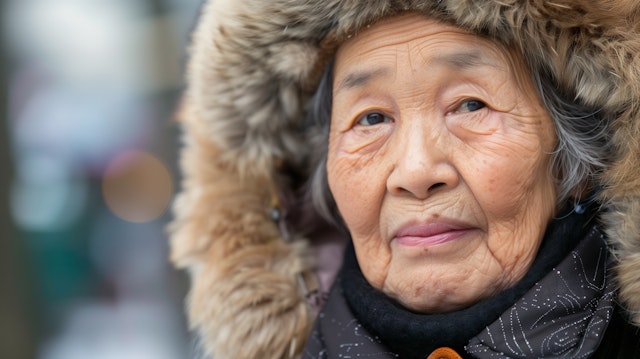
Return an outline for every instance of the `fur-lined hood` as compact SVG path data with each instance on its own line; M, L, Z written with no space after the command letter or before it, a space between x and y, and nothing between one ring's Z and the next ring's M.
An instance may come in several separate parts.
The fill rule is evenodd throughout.
M640 325L640 6L636 0L555 0L551 1L487 0L323 0L217 0L206 3L194 35L187 75L188 85L180 117L185 131L181 160L184 177L183 188L174 205L175 219L171 227L172 260L178 267L188 269L192 280L188 302L190 325L198 332L205 354L220 358L293 358L299 355L315 316L305 296L303 275L314 267L314 254L307 238L278 226L286 209L281 206L286 186L308 175L311 156L308 134L304 133L305 106L332 54L333 47L379 19L403 11L416 11L519 47L533 71L546 71L555 79L559 90L584 104L601 110L604 118L615 119L608 125L613 152L610 164L596 180L606 212L602 215L617 263L617 276L622 304L631 312L636 325Z

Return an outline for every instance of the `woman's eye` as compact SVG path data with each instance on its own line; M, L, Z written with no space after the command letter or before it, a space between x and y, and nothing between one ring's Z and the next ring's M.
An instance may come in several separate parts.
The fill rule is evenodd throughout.
M481 101L473 99L469 100L467 100L461 103L459 107L457 108L455 112L458 113L474 112L483 108L487 106L486 105L485 103Z
M388 117L382 114L377 112L372 112L374 113L369 113L360 118L357 122L357 124L364 126L371 126L383 123L387 123L392 121Z

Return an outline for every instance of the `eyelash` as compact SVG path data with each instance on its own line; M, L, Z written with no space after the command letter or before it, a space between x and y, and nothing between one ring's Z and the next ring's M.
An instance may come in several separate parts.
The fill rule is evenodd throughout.
M370 126L374 126L383 123L389 123L394 121L382 112L369 112L359 117L355 124L366 127ZM488 107L486 103L480 100L473 98L469 98L471 99L466 99L461 102L457 103L455 109L446 114L469 113L478 111L484 108ZM365 124L364 121L370 119L371 115L376 115L376 117L381 117L382 121L370 124ZM470 104L475 104L478 108L465 111L459 110L463 108L468 108Z
M486 103L485 102L478 99L472 98L468 98L470 99L466 99L461 102L457 103L455 107L452 111L449 111L448 114L463 113L469 113L478 111L484 108L488 107ZM460 111L461 108L466 107L468 108L470 103L476 103L479 107L474 110Z
M392 119L385 115L384 113L380 112L369 112L359 117L357 121L356 122L357 125L364 126L374 126L383 123L388 123L392 122ZM363 122L373 115L381 116L382 120L382 121L372 124L364 124Z

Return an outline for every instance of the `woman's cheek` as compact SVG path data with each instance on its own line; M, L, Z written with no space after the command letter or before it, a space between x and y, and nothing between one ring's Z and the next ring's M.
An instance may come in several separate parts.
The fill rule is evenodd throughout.
M515 126L501 126L500 130L488 135L467 135L463 140L456 134L460 146L456 151L461 160L457 163L465 164L467 168L462 170L465 180L487 211L500 216L509 216L520 211L523 204L530 202L529 197L542 195L538 191L546 187L549 156L541 138L538 134L533 135L526 131L531 129Z
M341 214L352 235L371 235L378 226L378 216L386 185L384 178L383 168L376 153L364 153L360 152L348 153L337 147L330 150L327 167L329 186Z
M483 173L477 177L487 179L478 183L485 187L480 189L476 192L481 195L484 194L487 200L481 202L489 205L492 212L508 216L519 211L521 206L528 201L529 196L535 195L536 184L538 176L537 171L537 165L528 162L540 163L537 159L533 161L526 161L519 157L511 154L506 154L499 157L492 154L493 159L490 158L486 160L490 165L477 171Z

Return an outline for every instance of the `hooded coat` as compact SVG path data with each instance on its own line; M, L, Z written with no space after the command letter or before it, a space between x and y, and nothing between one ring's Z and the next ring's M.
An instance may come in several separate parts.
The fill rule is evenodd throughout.
M301 355L316 316L314 289L326 287L333 277L331 270L319 283L313 277L323 263L324 244L333 243L318 224L290 225L297 211L290 205L315 164L314 149L317 135L305 122L308 102L337 45L378 20L405 11L417 12L520 48L531 71L545 71L555 80L558 91L592 108L598 108L606 119L612 153L606 168L592 179L602 205L601 221L615 262L614 271L619 301L633 325L640 326L640 3L634 0L553 1L481 0L323 0L214 0L205 4L193 37L187 74L187 87L180 115L184 133L181 161L184 185L174 204L175 219L171 225L171 258L177 267L187 269L192 281L187 303L190 325L197 333L206 358L295 358Z

